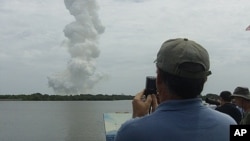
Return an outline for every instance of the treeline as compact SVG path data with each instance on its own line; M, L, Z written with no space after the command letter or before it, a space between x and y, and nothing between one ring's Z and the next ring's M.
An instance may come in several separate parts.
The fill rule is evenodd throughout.
M104 94L106 95L100 94L95 95L89 94L71 95L52 95L37 93L33 93L35 94L25 95L27 94L11 95L0 95L0 101L8 101L6 100L13 101L101 101L120 100L131 100L135 97L134 96L121 94L122 95L112 94L114 95L110 95ZM208 102L213 102L218 100L219 96L215 94L208 94L204 96L201 96L202 99ZM208 100L210 101L207 101Z
M110 95L104 94L106 95L100 94L95 95L89 94L71 95L51 95L38 93L34 93L34 94L27 95L23 94L15 95L0 95L0 100L5 101L9 100L10 101L48 101L101 101L118 100L132 100L134 96L128 95L118 95L112 94L114 95Z

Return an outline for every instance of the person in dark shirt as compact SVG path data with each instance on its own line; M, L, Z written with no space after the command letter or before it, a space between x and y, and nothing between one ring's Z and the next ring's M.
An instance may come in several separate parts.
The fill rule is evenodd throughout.
M236 105L232 103L231 95L232 95L230 91L222 91L220 94L220 106L216 107L215 110L216 110L229 115L239 124L242 118L242 115L240 111L236 106Z

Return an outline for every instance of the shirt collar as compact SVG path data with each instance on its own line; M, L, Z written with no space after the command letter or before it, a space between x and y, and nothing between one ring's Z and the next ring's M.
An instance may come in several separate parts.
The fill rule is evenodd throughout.
M201 107L203 105L202 102L201 98L194 98L192 99L186 99L182 100L184 99L178 100L169 100L162 103L157 107L156 111L167 110L171 111L174 110L181 110L188 109L196 107Z

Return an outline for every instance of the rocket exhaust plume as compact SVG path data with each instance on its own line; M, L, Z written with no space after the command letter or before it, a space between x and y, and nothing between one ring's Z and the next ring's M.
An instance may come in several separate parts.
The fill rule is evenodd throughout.
M48 82L50 88L51 86L56 94L75 94L86 93L90 92L96 83L100 81L103 77L101 73L96 73L96 58L98 58L100 51L97 46L98 40L99 35L103 33L105 28L102 25L100 21L97 13L98 7L95 0L64 0L65 6L69 10L70 14L75 17L75 21L65 26L64 33L65 37L67 37L66 41L64 42L64 46L66 46L70 54L71 58L68 63L65 71L56 74L52 76L48 77Z

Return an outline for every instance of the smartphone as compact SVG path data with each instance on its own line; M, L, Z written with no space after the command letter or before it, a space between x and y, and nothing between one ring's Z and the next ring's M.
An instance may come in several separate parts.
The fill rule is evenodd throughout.
M156 87L156 77L154 76L147 76L146 79L146 84L144 94L146 97L151 94L157 94Z

